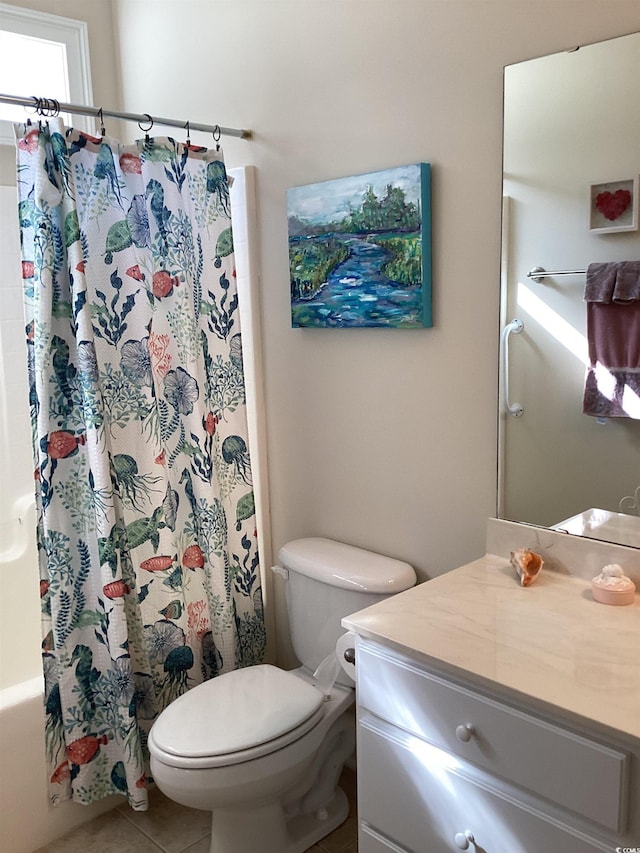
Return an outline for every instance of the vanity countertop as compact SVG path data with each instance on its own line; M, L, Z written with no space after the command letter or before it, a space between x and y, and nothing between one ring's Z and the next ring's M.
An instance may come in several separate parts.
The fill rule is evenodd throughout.
M522 588L508 560L489 554L482 558L344 618L343 626L365 638L381 641L446 673L457 675L500 692L513 691L568 718L577 718L640 740L640 595L636 594L634 605L606 606L593 601L589 580L543 569L533 586Z

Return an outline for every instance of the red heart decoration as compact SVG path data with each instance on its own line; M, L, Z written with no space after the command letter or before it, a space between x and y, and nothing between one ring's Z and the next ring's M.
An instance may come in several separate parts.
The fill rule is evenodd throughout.
M595 201L596 207L603 215L608 220L613 221L620 217L627 209L631 202L631 192L628 190L618 189L613 193L606 191L598 194Z

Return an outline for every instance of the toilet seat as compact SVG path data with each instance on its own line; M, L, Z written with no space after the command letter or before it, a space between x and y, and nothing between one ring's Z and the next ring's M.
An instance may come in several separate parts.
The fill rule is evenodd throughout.
M179 697L164 710L152 727L149 737L149 749L162 762L176 767L193 768L227 766L260 757L294 742L317 724L323 715L323 694L314 686L291 673L269 665L257 665L224 674L201 684Z

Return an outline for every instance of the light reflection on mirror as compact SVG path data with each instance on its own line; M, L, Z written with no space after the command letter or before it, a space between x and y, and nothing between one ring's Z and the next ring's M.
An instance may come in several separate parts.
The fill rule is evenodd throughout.
M549 305L537 296L525 285L519 282L517 292L517 304L521 310L536 320L564 347L586 367L589 363L587 341L586 336L578 331L560 315L551 309Z
M517 297L517 303L522 312L537 320L548 332L586 367L589 365L587 337L579 332L531 291L528 287L520 282L518 286ZM613 399L616 386L615 377L604 366L597 364L596 369L599 390L609 399ZM640 397L626 385L624 392L622 403L624 409L631 418L640 419Z
M564 529L576 534L640 547L640 501L634 499L640 488L640 398L627 390L622 402L628 417L597 418L582 414L588 352L584 271L594 261L640 260L640 233L637 229L611 233L593 230L591 186L637 178L640 167L640 33L505 67L503 193L508 214L503 224L501 325L516 317L524 322L524 330L509 346L508 385L524 409L523 417L509 417L501 400L498 515L511 520ZM535 267L572 274L536 278L528 275ZM612 374L602 377L602 387L612 393Z

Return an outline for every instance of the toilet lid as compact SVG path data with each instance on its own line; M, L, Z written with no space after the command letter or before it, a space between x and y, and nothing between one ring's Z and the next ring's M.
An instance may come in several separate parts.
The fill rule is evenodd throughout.
M228 754L254 747L279 737L299 726L319 709L323 702L323 695L317 688L290 673L269 665L257 665L224 674L201 684L179 697L165 709L154 724L152 730L154 743L166 753L187 758L195 758Z

